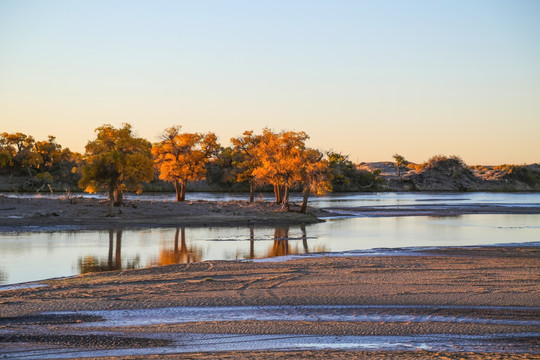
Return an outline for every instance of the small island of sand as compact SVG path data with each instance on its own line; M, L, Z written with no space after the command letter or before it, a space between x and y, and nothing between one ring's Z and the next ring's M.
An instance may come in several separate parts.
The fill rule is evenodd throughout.
M50 199L45 197L37 198L13 197L0 196L0 231L23 231L75 229L141 228L155 227L198 226L280 225L303 224L315 223L319 221L318 217L329 214L319 209L309 209L307 214L299 214L297 207L292 204L287 211L280 205L273 203L258 201L251 203L247 201L230 201L226 202L204 201L187 201L183 202L126 200L124 205L117 208L115 217L108 217L108 205L97 199L80 197L74 198L58 198Z

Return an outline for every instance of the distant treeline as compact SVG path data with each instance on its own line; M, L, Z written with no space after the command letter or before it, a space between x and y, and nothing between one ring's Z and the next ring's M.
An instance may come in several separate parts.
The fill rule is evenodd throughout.
M246 130L241 136L231 139L232 146L222 147L213 133L184 133L179 125L164 130L159 141L154 143L134 136L128 123L119 128L104 125L96 129L95 139L88 141L84 154L73 152L57 143L53 135L42 141L35 140L33 136L21 133L0 133L0 191L109 191L119 203L123 191L176 191L178 200L183 200L186 190L250 192L252 201L255 191L274 191L277 202L287 201L289 191L301 191L308 193L375 191L398 189L427 190L444 190L449 182L455 182L449 189L474 190L478 181L490 182L517 181L534 188L540 183L540 171L535 167L518 165L482 166L467 166L459 157L438 155L421 164L409 163L402 155L394 154L394 162L380 163L384 170L354 163L345 155L332 151L325 153L307 147L305 141L310 137L304 132L285 131L275 132L265 127L259 134ZM394 177L389 176L388 166L395 168ZM438 169L441 176L434 176Z

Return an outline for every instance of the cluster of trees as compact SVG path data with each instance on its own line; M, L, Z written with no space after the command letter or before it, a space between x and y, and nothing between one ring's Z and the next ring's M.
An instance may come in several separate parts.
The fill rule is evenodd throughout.
M428 161L420 164L411 163L405 159L402 155L394 154L393 156L397 170L397 176L401 176L401 169L405 168L409 170L413 170L419 172L426 170L431 170L436 169L443 170L447 170L452 168L457 169L467 169L467 166L463 160L459 156L453 155L449 156L441 155L435 155L428 159Z
M110 125L104 125L96 129L96 139L87 143L82 168L82 176L79 185L91 193L101 189L108 191L110 202L110 216L114 216L114 206L122 202L122 193L127 190L141 192L143 182L153 180L154 168L158 171L160 179L174 184L176 191L176 201L184 201L188 182L205 179L208 164L218 159L220 154L226 154L230 159L229 164L236 170L228 175L234 176L238 182L248 182L250 186L250 202L254 201L254 191L257 186L272 185L278 203L288 207L290 188L301 187L304 194L301 212L305 212L310 193L323 194L332 190L331 182L332 178L329 163L318 150L306 147L305 142L309 137L305 132L284 131L277 133L265 128L260 135L247 130L241 137L231 139L234 147L224 150L218 143L215 133L182 133L179 125L164 130L159 142L152 144L146 140L135 136L129 124L124 124L121 128L117 129Z
M37 141L31 136L20 133L1 133L0 138L0 173L29 177L21 190L39 190L54 183L56 188L63 188L58 184L77 185L88 192L105 191L110 195L110 215L114 217L114 206L122 205L122 194L127 191L141 192L145 183L163 181L173 184L176 191L176 201L185 201L187 183L205 181L211 185L215 184L220 189L233 189L239 184L249 187L250 201L254 202L255 190L274 191L276 202L288 208L290 191L303 191L301 211L305 213L308 199L311 194L321 195L333 190L348 191L374 190L381 183L380 172L361 171L344 155L331 151L326 154L305 145L309 137L305 132L287 131L276 132L266 127L259 133L245 131L241 136L230 139L232 146L222 148L214 133L189 133L181 131L181 126L174 126L164 130L157 142L153 143L134 134L130 123L117 128L106 124L95 129L95 138L86 144L85 153L81 155L59 145L53 135L44 141Z
M77 175L73 170L81 160L80 154L73 152L57 143L55 136L49 136L47 140L41 141L37 141L31 136L19 132L15 133L10 133L4 132L0 134L0 169L11 176L24 175L30 177L24 185L24 189L41 188L51 185L54 179L58 182L69 184L77 181Z
M342 192L357 191L372 191L380 189L384 182L382 178L380 169L376 169L373 171L359 169L358 166L349 160L348 156L331 151L327 153L330 165L330 168L334 178L332 184L334 191Z

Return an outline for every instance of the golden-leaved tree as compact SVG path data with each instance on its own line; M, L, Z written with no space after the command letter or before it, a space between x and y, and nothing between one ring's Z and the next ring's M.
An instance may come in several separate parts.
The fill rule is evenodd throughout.
M256 151L261 139L261 135L254 135L252 131L245 131L242 137L232 138L230 139L233 146L233 158L237 159L232 164L237 167L238 171L237 177L237 181L240 182L248 181L250 186L250 202L254 203L254 195L256 182L256 178L253 172L259 166L259 159Z
M41 158L41 162L38 167L44 171L50 171L51 168L62 160L63 153L62 152L62 146L56 142L56 136L49 135L48 140L40 141L35 142L35 150Z
M256 148L256 155L258 159L258 166L253 170L253 174L258 182L270 184L274 187L274 191L276 199L276 203L288 205L289 195L289 189L302 181L302 175L303 153L305 149L305 142L309 137L305 132L283 131L279 133L275 133L268 128L264 128L260 141Z
M331 179L333 178L328 160L323 159L323 154L317 150L306 147L305 141L310 138L305 132L283 131L276 133L266 127L260 136L254 136L250 131L244 139L257 139L252 151L255 155L252 161L254 168L252 172L254 179L260 183L271 184L274 188L276 202L287 206L289 199L289 189L301 186L303 193L303 200L300 212L305 213L307 208L307 204L310 194L322 195L332 191Z
M176 192L176 201L185 201L186 184L190 181L205 180L206 170L205 165L215 156L220 147L215 134L211 132L205 133L180 133L181 126L174 126L170 128L165 129L160 142L153 145L152 152L155 158L155 161L160 173L159 177L163 180L174 183Z
M82 170L82 177L78 184L88 192L95 192L100 189L108 190L109 197L109 216L115 216L114 205L122 203L122 193L126 190L142 191L142 182L151 181L153 177L153 162L151 154L151 143L143 138L135 137L132 132L130 124L125 123L122 127L117 129L110 125L106 124L96 129L96 139L87 143Z

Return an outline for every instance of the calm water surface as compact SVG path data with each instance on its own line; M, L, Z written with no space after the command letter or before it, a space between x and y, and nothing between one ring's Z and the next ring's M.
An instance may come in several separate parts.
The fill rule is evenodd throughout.
M144 267L209 260L259 259L280 256L313 253L340 252L373 253L372 249L390 248L484 245L507 243L534 243L540 240L540 215L517 215L491 214L487 215L466 215L454 217L404 217L372 218L358 217L328 220L324 223L305 226L277 227L225 227L131 230L39 232L27 233L0 233L0 284L11 284L96 271ZM366 194L334 195L316 199L311 204L321 207L392 206L411 206L428 202L434 204L473 204L540 205L540 194L420 194L416 193L396 194ZM244 194L205 194L192 194L192 200L199 199L221 201L246 199ZM156 200L171 200L171 194L148 195Z
M430 204L450 204L454 205L465 204L503 204L510 205L514 204L522 206L527 205L536 206L540 205L540 193L420 193L416 192L400 193L383 192L385 193L334 193L324 196L310 198L310 205L318 207L346 207L369 206L396 206ZM249 199L249 194L243 193L219 193L187 192L186 201L195 201L199 200L210 201L224 201L245 200ZM159 201L174 201L176 196L172 193L144 193L139 195L126 193L125 198L129 200L137 199ZM17 197L32 198L36 197L51 198L66 197L65 193L56 193L52 195L46 193L38 194L28 194L0 193L0 195L11 197ZM82 196L92 198L106 199L106 194L94 194L78 193L70 195L75 197ZM260 193L256 196L256 200L273 201L273 193ZM302 199L302 194L291 192L290 201L300 203Z

